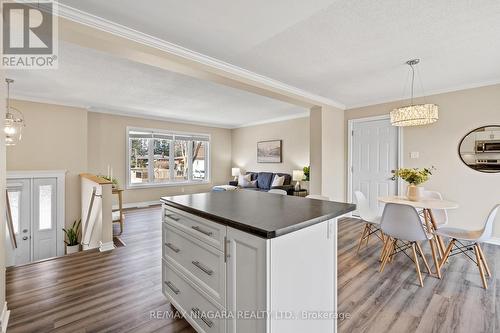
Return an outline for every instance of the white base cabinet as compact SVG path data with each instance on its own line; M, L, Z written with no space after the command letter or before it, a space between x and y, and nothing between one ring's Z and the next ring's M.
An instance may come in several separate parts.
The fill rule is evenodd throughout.
M172 303L185 317L198 332L259 333L301 333L305 332L326 333L336 332L336 219L325 221L275 238L265 239L231 227L222 225L165 205L163 209L164 228L163 241L163 292ZM219 253L223 260L216 260ZM191 242L200 242L196 246Z

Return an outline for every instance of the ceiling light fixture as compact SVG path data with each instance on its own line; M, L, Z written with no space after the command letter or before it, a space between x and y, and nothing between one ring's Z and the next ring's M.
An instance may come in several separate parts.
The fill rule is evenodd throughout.
M5 119L4 124L5 144L8 146L13 146L20 142L22 138L22 130L25 126L24 116L18 109L11 107L10 92L10 84L15 81L6 77L7 89L7 101Z
M390 112L391 124L395 126L416 126L430 124L436 122L438 118L439 107L435 104L414 104L414 92L415 70L414 66L420 62L420 59L413 59L406 62L410 67L412 76L411 81L411 100L410 105L397 108Z

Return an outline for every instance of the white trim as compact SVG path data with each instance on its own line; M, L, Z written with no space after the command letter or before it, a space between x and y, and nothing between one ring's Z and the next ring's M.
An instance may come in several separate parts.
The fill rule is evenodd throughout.
M353 128L354 124L359 123L390 119L390 114L385 114L387 115L382 115L362 118L350 119L348 121L348 142L347 177L347 202L352 203L352 150L352 136ZM397 127L397 168L401 168L403 164L403 131L401 127ZM398 179L398 189L397 187L398 194L402 193L402 182Z
M102 252L104 252L112 250L115 248L113 241L109 242L103 243L100 241L99 251Z
M65 193L65 181L67 170L26 170L21 171L7 171L6 179L31 179L31 180L39 178L57 178L57 216L56 249L57 256L61 256L65 254L64 232L62 230L65 226L65 206L66 202Z
M181 58L220 70L242 79L251 81L260 85L263 85L308 99L319 105L330 105L341 109L345 109L345 105L336 101L311 93L284 83L216 59L208 56L158 38L105 19L77 9L61 3L59 3L59 10L58 15L66 19L133 41L163 51Z
M7 328L10 315L10 310L8 310L7 306L7 302L4 302L4 304L1 315L0 319L1 327L1 332L4 333L7 331Z
M494 79L496 80L491 80L461 85L450 88L436 89L415 95L414 98L426 98L435 95L454 92L471 89L489 86L500 84L500 79ZM388 98L383 98L357 104L346 105L346 110L354 109L359 108L377 105L388 103L398 102L402 102L410 99L406 98L386 97Z
M488 243L488 244L500 246L500 237L492 237L488 240L484 242L487 243Z
M195 125L207 127L229 129L238 128L237 126L214 123L201 122L182 119L157 116L141 114L137 113L130 113L126 111L115 110L108 108L104 108L89 106L91 107L85 107L88 112L106 114L119 116L136 118L154 120L183 124Z
M243 125L237 126L238 127L233 127L233 129L242 128L261 125L280 122L290 120L304 118L309 118L311 112L307 111L306 112L302 112L297 114L280 117L254 122Z

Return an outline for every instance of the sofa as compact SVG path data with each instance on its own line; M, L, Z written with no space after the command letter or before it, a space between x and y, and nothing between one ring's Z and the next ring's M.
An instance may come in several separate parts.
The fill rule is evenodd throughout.
M281 189L286 191L289 195L293 195L294 185L291 184L292 178L290 174L283 173L261 172L246 172L247 176L249 174L253 175L251 177L251 181L257 180L257 188L242 188L246 190L261 191L267 192L271 189ZM284 183L282 186L277 186L271 187L272 181L276 175L280 176L285 176ZM238 186L238 180L234 181L230 181L228 185Z

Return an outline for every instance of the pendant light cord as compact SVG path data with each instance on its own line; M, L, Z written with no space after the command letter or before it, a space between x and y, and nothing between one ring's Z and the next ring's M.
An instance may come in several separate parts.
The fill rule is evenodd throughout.
M411 106L415 105L414 104L414 85L415 71L414 66L415 65L411 64L410 65L412 72L411 89Z

